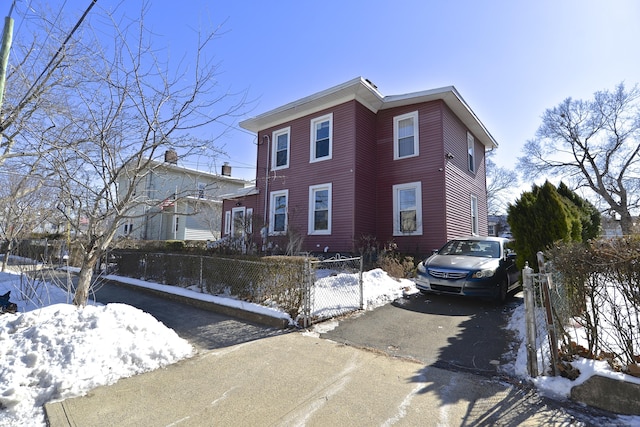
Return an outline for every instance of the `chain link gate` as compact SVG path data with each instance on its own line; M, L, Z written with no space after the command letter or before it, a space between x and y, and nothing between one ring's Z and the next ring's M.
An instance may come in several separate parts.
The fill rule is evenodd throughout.
M304 291L302 313L303 328L315 323L355 311L364 309L363 276L363 257L342 257L338 255L333 258L325 260L308 260L306 271L307 279L304 284Z

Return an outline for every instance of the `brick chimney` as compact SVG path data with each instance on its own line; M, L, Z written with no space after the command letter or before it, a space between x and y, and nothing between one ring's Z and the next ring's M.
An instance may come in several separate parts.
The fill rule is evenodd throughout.
M165 162L168 163L176 165L178 161L178 156L177 152L173 149L170 149L165 151Z
M228 162L224 162L224 163L222 166L222 175L225 176L231 176L231 167Z

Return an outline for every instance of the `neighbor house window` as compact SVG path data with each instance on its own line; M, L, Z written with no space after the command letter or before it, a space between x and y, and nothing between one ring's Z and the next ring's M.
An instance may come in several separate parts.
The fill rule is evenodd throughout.
M196 197L203 199L201 198L205 198L205 195L206 183L199 182L198 184L197 182L197 187L198 191L197 192L198 196Z
M415 182L411 183L393 185L394 227L394 236L411 235L422 235L422 212L421 189L421 182Z
M269 231L272 234L282 234L286 233L287 229L288 194L288 190L279 191L271 193L271 203Z
M226 235L230 234L231 230L231 212L229 211L225 211L224 230L225 235Z
M311 143L310 152L310 161L313 162L323 160L331 159L332 155L332 135L333 131L332 127L333 117L333 113L311 120L311 132L310 139Z
M245 232L245 207L237 207L232 209L232 227L231 232L232 236L237 238L244 236Z
M283 129L273 132L272 142L273 140L272 155L272 170L286 168L289 166L290 150L290 127L288 127Z
M245 228L246 232L250 234L253 232L253 208L248 208L246 209Z
M418 156L419 152L418 123L418 112L416 111L410 113L395 117L393 122L394 146L394 160L410 157Z
M469 171L474 172L475 172L475 143L473 135L469 132L467 132L467 136L468 166Z
M332 183L326 184L311 186L309 188L309 213L308 234L331 234Z
M479 226L478 225L478 198L472 194L471 199L471 231L473 235L478 235Z

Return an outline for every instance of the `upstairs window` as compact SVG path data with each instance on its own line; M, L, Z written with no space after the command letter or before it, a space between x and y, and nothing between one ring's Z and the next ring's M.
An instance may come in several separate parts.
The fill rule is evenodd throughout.
M475 141L473 135L469 132L467 132L467 141L468 163L468 167L469 171L474 172L475 172Z
M332 129L333 113L311 120L311 134L310 139L311 143L310 152L310 162L332 159Z
M331 234L331 227L332 185L330 182L329 184L325 184L312 186L309 187L309 217L308 234Z
M417 156L419 155L418 120L418 112L417 111L394 117L394 127L393 131L394 135L394 160Z
M472 194L471 199L471 231L472 235L478 235L479 226L478 223L478 198Z
M287 230L288 193L288 190L286 190L271 193L271 206L269 230L270 234L285 234Z
M282 169L289 167L290 149L290 127L289 127L273 132L272 142L273 140L272 155L272 170Z
M393 185L394 224L394 236L413 235L422 235L421 182L416 182L412 183Z

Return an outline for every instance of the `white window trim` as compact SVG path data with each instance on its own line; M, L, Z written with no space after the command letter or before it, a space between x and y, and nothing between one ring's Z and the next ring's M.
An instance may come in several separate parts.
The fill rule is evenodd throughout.
M270 193L269 224L269 235L281 235L286 234L288 227L288 213L289 193L288 188L287 190L275 191ZM284 195L286 197L285 218L284 231L274 231L275 220L275 201L276 197Z
M245 221L247 221L246 232L250 234L253 233L253 208L247 208L246 210L245 217Z
M408 183L393 185L393 236L406 236L421 235L423 234L422 219L422 200L421 181ZM399 197L398 196L400 190L413 189L416 191L416 231L409 233L401 231L400 224Z
M231 211L225 211L225 220L224 233L225 235L229 235L231 232Z
M478 214L479 216L478 200L477 196L471 194L470 203L471 225L471 235L479 235L479 221Z
M311 120L310 125L310 163L333 159L332 158L333 132L333 112L328 114ZM316 125L325 121L329 121L329 151L327 156L319 158L315 158L316 146Z
M469 172L475 172L475 140L473 136L470 132L467 132L467 164Z
M317 185L309 186L309 205L308 228L308 235L330 235L332 227L332 183L326 183ZM314 230L315 220L315 191L328 190L328 230Z
M419 156L419 131L418 110L413 112L407 113L393 118L393 140L394 160L398 160L403 159ZM413 118L414 130L414 152L412 155L404 156L400 157L399 152L399 122L408 118Z
M242 214L243 229L242 229L240 234L242 238L245 235L244 222L246 218L246 208L244 207L233 207L231 213L231 230L230 234L235 237L235 215L237 212L241 212Z
M291 127L285 127L287 128L280 129L273 132L271 142L272 142L271 153L271 170L277 170L284 169L289 167L291 146ZM284 134L288 135L287 136L287 157L285 165L280 166L276 166L277 156L277 137Z

